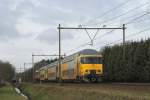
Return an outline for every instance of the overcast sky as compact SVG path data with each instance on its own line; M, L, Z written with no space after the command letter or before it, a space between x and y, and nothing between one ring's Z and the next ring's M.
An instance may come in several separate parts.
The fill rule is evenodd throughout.
M138 19L131 23L126 25L127 29L126 30L126 36L133 34L131 38L127 38L127 40L140 40L141 38L146 39L150 36L149 31L146 31L138 35L134 34L139 32L145 29L150 28L150 16L148 12L150 12L150 0L0 0L0 59L4 61L8 61L13 64L16 68L23 67L23 63L26 62L26 63L31 62L31 57L32 53L37 54L58 54L58 29L57 31L58 24L65 26L79 27L79 25L89 25L85 27L119 27L123 24L131 21L136 18ZM89 37L84 30L62 30L62 52L68 55L82 49L89 48L93 48L99 51L103 47L110 43L122 38L122 30L115 31L108 33L109 34L104 36L102 35L111 30L99 30L99 31L93 46L87 45L82 45L90 41ZM93 37L97 30L93 31L88 30L90 36ZM38 61L43 58L36 58L35 61ZM123 41L119 41L118 43ZM51 57L48 58L51 59Z

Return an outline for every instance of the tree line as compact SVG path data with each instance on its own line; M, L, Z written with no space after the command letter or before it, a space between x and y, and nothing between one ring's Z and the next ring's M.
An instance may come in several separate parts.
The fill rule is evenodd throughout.
M10 82L13 78L15 75L15 70L13 66L8 62L4 62L0 61L0 84L3 80L4 81Z
M133 42L135 41L125 43L125 45L120 44L122 45L107 46L101 51L103 55L104 71L104 79L108 81L126 82L150 82L150 39L146 39L148 40L142 40L137 42Z

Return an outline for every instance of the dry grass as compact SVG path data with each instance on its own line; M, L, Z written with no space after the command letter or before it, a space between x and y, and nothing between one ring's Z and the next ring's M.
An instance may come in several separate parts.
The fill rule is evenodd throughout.
M73 85L64 85L60 86L57 84L46 84L42 85L36 84L37 85L29 84L24 84L23 87L24 90L31 96L32 100L150 100L150 86L129 86L121 85L103 84L95 84L90 85L90 84L85 85L81 84Z

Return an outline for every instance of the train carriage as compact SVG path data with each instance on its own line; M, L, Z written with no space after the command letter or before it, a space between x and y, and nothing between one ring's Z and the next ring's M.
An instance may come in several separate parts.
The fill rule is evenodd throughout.
M58 61L54 62L53 63L48 65L47 67L48 73L47 71L48 75L48 81L56 81L57 79L57 74L58 70L57 72L58 65Z
M56 80L60 78L64 81L67 80L79 81L90 82L97 82L102 80L103 72L102 56L95 50L91 49L86 49L81 51L80 51L72 55L68 56L67 56L61 60L61 71L59 71L58 61L56 61L44 67L39 70L40 76L40 80L47 80L51 81L52 80ZM60 75L59 77L59 72L61 72Z
M77 67L76 63L76 59L75 55L73 55L71 56L66 57L62 60L61 65L61 76L62 80L74 80L77 78L75 77L76 71L76 65Z
M40 79L38 80L43 81L47 81L48 80L47 73L47 66L43 66L45 67L40 68L39 73L39 77ZM36 77L36 76L35 75L35 77Z

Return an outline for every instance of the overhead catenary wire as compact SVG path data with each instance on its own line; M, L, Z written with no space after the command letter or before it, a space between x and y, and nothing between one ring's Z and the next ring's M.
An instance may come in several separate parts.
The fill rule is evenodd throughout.
M131 37L139 35L144 32L149 31L150 31L150 28L147 28L138 32L132 33L134 34L129 35L126 37L127 39ZM117 44L115 43L122 41L122 39L119 39L113 42L107 43L103 43L103 44L108 46L113 44ZM98 48L99 48L99 47L98 46Z
M133 21L137 21L136 20L141 18L149 14L150 14L150 12L148 10L147 12L135 18L130 20L131 21L126 22L125 25L127 25L135 22ZM96 40L105 36L109 34L107 33L110 33L116 30L112 30L110 31L105 33L99 37L95 38L95 40ZM123 25L118 26L121 27Z
M130 16L126 17L120 20L122 20L126 25L127 21L126 23L125 20L130 19L135 17L136 16L142 15L148 12L149 8L148 10L147 10L143 11L140 12ZM112 22L108 24L110 25L114 23L114 22L109 21ZM132 19L132 20L133 20L134 19ZM123 23L122 22L122 24L123 24ZM120 25L119 24L119 26L120 26Z
M88 21L87 23L91 23L92 22L96 19L103 17L109 13L127 4L129 2L133 0L125 0L127 1L123 2L120 4L105 12L99 16L95 17L95 18ZM82 25L85 26L87 25Z
M135 20L139 19L144 16L148 14L150 14L150 13L149 9L148 12L147 10L145 11L146 13L143 14L133 19L132 19L124 24L127 24L125 25L133 23ZM100 37L101 39L103 37L109 34L106 33L110 33L115 30L110 30L112 31L107 32L101 36ZM95 40L99 38L99 37L97 38L93 40ZM150 2L146 2L149 3L150 3ZM144 5L146 4L145 2ZM123 25L119 26L120 27Z
M135 20L139 19L144 16L150 14L150 11L148 11L142 15L137 17L126 23L126 24L130 24L134 22Z
M113 21L125 15L126 15L131 12L145 6L149 4L150 4L150 1L147 2L136 7L131 9L126 12L112 18L108 19L105 20L97 23L91 24L89 24L90 26L103 24L103 23L107 23L111 21Z
M147 31L150 31L150 28L145 28L147 29L144 29L138 32L133 33L133 34L126 36L126 38L129 38L140 34ZM104 43L107 45L115 44L117 42L121 41L123 39L119 39L115 41L110 43Z
M139 23L137 24L150 21L150 19L143 19L139 20L131 23Z
M138 35L142 33L150 30L150 28L146 28L146 29L140 31L127 36L126 35L126 39L127 39L134 36ZM117 43L117 42L122 41L122 37L121 39L119 39L113 42L109 43L104 43L104 45L109 45Z

